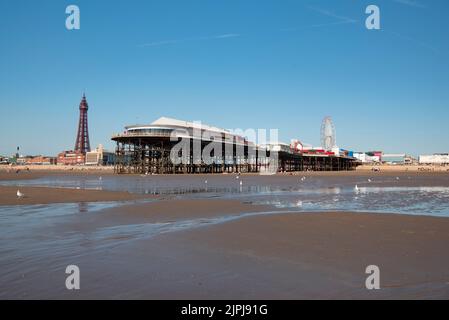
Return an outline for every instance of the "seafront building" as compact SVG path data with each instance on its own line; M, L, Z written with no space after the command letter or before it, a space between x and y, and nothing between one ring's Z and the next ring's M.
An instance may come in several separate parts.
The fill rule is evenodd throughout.
M85 165L90 166L111 166L115 164L115 153L104 150L103 146L100 144L95 150L87 152L85 158Z
M134 125L126 126L124 132L113 135L111 139L116 143L116 157L115 172L120 173L211 173L254 172L270 172L274 170L280 172L353 170L358 163L355 158L344 152L338 155L333 152L320 149L305 150L295 145L278 142L257 145L245 137L217 127L180 120L163 117L148 125ZM173 161L174 157L178 161Z
M16 159L16 163L18 164L27 165L53 165L57 163L57 159L56 157L44 156L41 155L37 156L30 156L20 157Z
M419 164L436 165L449 165L449 154L447 153L439 153L441 154L427 155L420 155L419 158Z
M64 151L58 154L57 159L57 164L60 165L84 165L85 161L85 156L83 153L76 151L71 150L69 151Z
M415 160L414 158L406 154L402 153L403 154L383 154L382 157L382 163L396 165L408 165L412 164Z
M400 165L411 165L417 161L411 156L404 153L398 153L392 154L384 153L381 151L371 151L369 152L353 152L354 159L355 158L363 164L377 164Z

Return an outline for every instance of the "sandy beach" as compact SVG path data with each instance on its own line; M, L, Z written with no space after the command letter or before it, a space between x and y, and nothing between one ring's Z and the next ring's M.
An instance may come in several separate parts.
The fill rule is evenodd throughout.
M357 170L349 171L317 171L278 173L275 175L261 175L257 173L244 173L243 176L250 177L264 177L269 179L288 176L335 177L367 176L371 177L382 176L405 176L414 175L434 177L449 177L449 167L441 166L396 166L392 165L376 166L367 166L357 166ZM89 177L112 176L119 177L140 176L137 174L126 174L118 175L114 173L113 168L109 167L104 167L56 166L38 166L21 166L11 167L0 166L0 181L5 180L23 180L34 179L51 176L55 177L68 175L69 176L82 176ZM169 179L176 177L188 177L188 179L195 179L199 177L204 180L203 177L220 176L235 176L235 174L195 174L193 175L154 175L157 176L163 176ZM373 172L373 168L380 168L380 172ZM420 168L427 170L419 170Z
M84 237L81 247L56 242L39 251L40 256L30 255L29 262L18 260L16 265L3 265L1 298L102 298L111 299L126 298L149 299L373 299L392 298L396 299L449 298L449 259L446 248L449 243L449 218L351 213L345 212L256 214L269 208L257 208L233 201L197 200L193 201L166 201L107 209L99 213L60 221L27 235L38 239L43 233L58 238L73 232L86 235L110 228L124 231L107 238ZM64 266L75 262L82 270L82 290L76 293L68 291L63 287ZM366 266L374 264L380 266L382 290L369 291L364 288ZM176 230L168 229L153 236L142 236L140 229L133 230L130 226L171 223ZM219 223L207 225L207 218L230 216L250 210L255 214ZM181 221L202 224L184 228L176 223ZM43 262L42 254L47 258Z
M239 193L235 177L221 175L207 176L209 190L203 188L205 176L103 176L103 191L33 186L20 187L29 196L27 206L9 206L17 203L14 186L0 186L0 211L2 243L0 259L0 297L4 299L23 298L38 299L354 299L449 299L449 221L447 217L423 216L417 211L413 214L368 213L334 210L308 212L306 207L278 206L278 202L287 201L297 193L306 204L309 190L322 190L324 184L331 189L342 188L338 193L325 191L319 201L339 196L340 202L352 197L368 197L367 202L383 201L385 195L377 189L399 190L402 198L412 191L434 206L433 196L443 197L449 184L448 174L442 173L305 173L304 189L291 189L299 184L297 176L279 175L270 177L242 176L246 189ZM73 181L97 181L98 173L83 176L28 172L0 174L1 181L15 181L19 184L29 181ZM193 187L186 192L169 196L143 194L138 191L109 191L118 185L122 189L141 184L155 186L159 189ZM81 269L81 291L70 291L65 288L65 266L75 264ZM370 291L365 288L365 267L376 264L381 270L381 290ZM349 192L355 183L372 188L368 193L356 196ZM264 202L274 192L265 190L275 190L276 201ZM101 206L101 201L118 201L116 205ZM398 204L406 205L416 197L413 192L409 199ZM70 203L84 202L82 209Z
M29 166L1 167L0 165L0 180L21 180L34 179L38 178L51 176L70 175L78 175L87 176L92 175L99 176L112 175L114 174L113 169L108 167L105 169L98 169L97 167L89 168L80 167L76 167L50 166Z
M449 173L449 166L445 165L416 165L418 164L410 165L393 165L384 164L380 165L362 165L357 167L357 171L361 172L372 171L374 169L382 171L391 172L426 172L445 173Z
M149 198L150 196L139 195L126 192L116 192L93 190L79 190L59 188L37 187L18 187L0 186L0 205L32 205L41 204L64 203L94 202L109 201L123 201ZM18 189L25 195L19 199L16 194Z

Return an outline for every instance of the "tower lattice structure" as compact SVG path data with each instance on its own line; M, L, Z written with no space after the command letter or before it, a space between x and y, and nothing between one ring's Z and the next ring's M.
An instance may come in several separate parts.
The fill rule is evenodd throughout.
M84 93L83 97L80 103L79 108L80 112L77 137L74 150L81 153L86 154L84 153L91 151L90 146L88 128L88 104Z

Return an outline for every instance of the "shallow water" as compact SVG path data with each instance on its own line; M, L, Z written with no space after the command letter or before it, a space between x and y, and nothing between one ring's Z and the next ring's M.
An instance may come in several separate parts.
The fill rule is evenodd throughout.
M159 223L116 224L96 227L91 230L75 232L70 229L59 228L68 222L83 222L92 214L101 214L106 209L128 203L158 200L143 200L127 202L116 202L12 206L0 206L0 267L4 270L7 257L14 261L12 254L34 255L43 248L56 247L55 253L60 253L69 248L73 252L74 248L103 248L130 240L155 236L159 234L184 230L221 223L254 215L293 212L349 211L362 212L427 215L432 216L449 217L449 185L446 177L430 181L416 177L383 177L369 178L357 176L332 178L326 177L308 177L303 180L299 177L262 177L252 176L237 178L233 175L223 176L164 177L160 176L107 176L102 178L81 176L52 176L35 180L3 181L3 185L37 186L124 191L138 193L168 195L181 199L205 198L237 199L244 202L262 205L270 205L275 208L270 212L247 213L243 212L239 214Z
M2 185L37 186L123 191L145 194L157 194L184 199L212 198L235 199L249 203L275 206L271 211L218 215L213 217L185 219L164 222L132 221L109 220L108 209L129 203L156 201L152 199L124 202L114 202L12 206L0 206L0 286L8 290L0 291L0 297L27 297L27 288L35 288L42 284L42 279L47 279L54 274L63 276L50 281L63 284L64 268L73 262L102 259L136 240L149 239L160 235L224 223L257 215L298 214L305 212L334 211L350 211L401 214L411 214L449 217L449 184L446 176L431 180L418 177L400 177L377 177L368 182L366 177L307 177L304 181L299 177L237 177L229 176L164 177L106 176L102 178L77 176L50 177L33 180L1 181ZM50 285L44 287L53 298L55 289ZM37 290L36 296L40 296L41 291Z
M79 176L73 175L51 176L28 180L0 181L0 185L35 186L57 187L79 189L118 191L127 191L132 193L166 195L191 195L201 193L202 195L211 194L255 193L266 193L284 191L296 191L304 188L309 189L323 189L337 187L352 187L356 184L360 185L368 183L365 177L350 176L342 177L308 177L303 181L301 176L292 177L288 176L243 176L238 178L233 174L227 175L170 175L166 176L152 175L108 175L103 177L99 176ZM372 178L372 184L394 184L393 186L411 181L416 181L420 177L403 177L400 181L392 177L380 177ZM447 176L439 177L440 181L436 181L429 186L440 183L444 186L449 186L449 175Z
M34 257L37 263L45 256L61 257L68 251L71 256L82 255L87 250L101 250L119 245L132 240L155 237L160 234L185 230L222 223L255 215L332 211L346 211L399 214L410 214L449 217L449 187L446 179L439 181L419 181L419 177L397 179L393 177L379 177L368 182L364 177L342 177L334 179L328 177L288 178L246 177L238 179L234 176L222 177L213 176L207 177L207 185L204 176L191 178L163 177L110 176L101 178L64 176L18 181L2 181L3 185L37 186L111 190L168 195L176 198L189 199L208 198L237 199L244 202L262 205L270 205L274 207L272 211L218 216L210 218L187 219L160 223L141 223L125 224L112 222L108 225L101 225L86 229L78 229L76 224L86 222L92 214L102 215L107 209L129 203L156 201L158 200L142 200L126 202L113 202L16 206L0 206L0 268L7 274L12 271L22 262L21 257Z
M109 175L104 177L94 176L51 176L33 180L11 181L2 181L1 185L38 186L117 191L125 191L141 194L167 195L179 198L214 198L237 199L257 204L273 205L279 208L292 208L299 211L358 211L415 214L449 217L449 176L443 175L430 178L423 176L403 176L399 177L379 176L313 177L279 177L243 176L238 179L235 175L209 176L113 176ZM359 190L354 190L357 184Z
M373 212L407 214L426 215L444 217L449 217L449 187L360 187L357 192L352 188L330 188L326 190L317 190L309 191L300 190L296 194L288 193L280 193L266 197L248 197L253 203L258 204L273 205L279 208L295 208L300 211L350 211Z

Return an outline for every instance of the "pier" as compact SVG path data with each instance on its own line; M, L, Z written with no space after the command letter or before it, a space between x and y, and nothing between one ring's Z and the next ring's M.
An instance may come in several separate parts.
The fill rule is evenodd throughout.
M339 171L355 169L358 164L355 158L328 154L313 154L305 153L280 145L258 146L242 137L214 127L203 126L199 129L202 134L198 138L194 133L196 124L172 119L162 118L149 125L143 126L128 126L123 133L113 135L111 139L116 142L116 150L115 173L151 174L188 174L221 173L266 173L308 171ZM173 148L177 148L183 140L185 149L176 151L179 161L173 162ZM204 131L211 131L213 138L203 139ZM210 148L212 143L215 148Z

